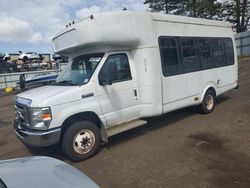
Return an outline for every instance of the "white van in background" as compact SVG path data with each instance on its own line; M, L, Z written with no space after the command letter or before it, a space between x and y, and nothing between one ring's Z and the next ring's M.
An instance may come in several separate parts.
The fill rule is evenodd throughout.
M14 125L14 129L18 138L28 146L46 146L60 143L65 154L71 159L75 161L83 160L95 154L99 147L101 142L108 142L108 137L147 123L143 118L161 115L168 112L189 106L196 105L201 113L209 113L213 111L215 106L215 100L217 96L236 87L238 80L237 60L234 37L230 23L209 20L159 14L147 12L136 12L125 11L121 12L111 12L92 15L87 19L68 26L54 37L53 41L54 51L58 54L68 55L72 60L57 79L56 83L22 93L17 95L15 102L16 119Z

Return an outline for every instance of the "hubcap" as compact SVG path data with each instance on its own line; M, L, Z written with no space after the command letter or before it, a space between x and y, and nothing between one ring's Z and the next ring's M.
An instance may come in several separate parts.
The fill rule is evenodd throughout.
M95 137L93 132L92 131L87 129L82 129L84 130L79 131L74 138L73 143L73 147L76 152L80 154L85 154L89 152L94 145L95 143Z
M206 106L207 110L211 110L213 108L214 104L214 99L212 95L208 95L206 99Z

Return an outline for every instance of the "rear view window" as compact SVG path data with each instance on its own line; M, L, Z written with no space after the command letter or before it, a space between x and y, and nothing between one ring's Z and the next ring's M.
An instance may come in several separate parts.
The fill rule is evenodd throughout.
M0 180L0 188L7 188L7 187L1 179Z

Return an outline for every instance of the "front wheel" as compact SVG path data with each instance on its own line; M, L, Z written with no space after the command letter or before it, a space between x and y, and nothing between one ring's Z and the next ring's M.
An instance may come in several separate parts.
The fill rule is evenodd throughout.
M215 108L216 97L215 93L211 90L208 90L205 94L205 95L202 102L198 107L198 111L203 114L207 114L213 112Z
M71 125L66 131L63 137L62 144L62 149L65 154L72 160L75 161L81 161L86 159L94 155L98 150L100 146L100 142L101 140L100 136L100 132L97 126L93 123L89 121L81 121Z

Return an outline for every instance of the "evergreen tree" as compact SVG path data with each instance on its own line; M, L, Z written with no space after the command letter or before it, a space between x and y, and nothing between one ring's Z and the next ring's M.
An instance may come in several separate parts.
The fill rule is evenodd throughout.
M226 0L223 4L223 8L222 15L225 19L226 20L232 23L236 29L237 32L243 32L247 30L248 22L249 24L250 14L250 1L248 0Z
M144 3L149 5L149 8L154 12L162 12L167 14L171 14L182 15L193 17L197 17L209 19L215 19L226 20L232 23L236 29L237 32L242 32L246 31L249 23L250 17L250 0L226 0L218 2L218 0L145 0Z
M175 12L180 10L181 7L179 6L182 6L182 0L145 0L144 3L145 4L149 4L149 8L150 8L152 12L162 12L168 14L175 14Z
M219 13L221 9L221 3L220 3L215 0L145 0L144 4L149 4L149 8L154 12L163 12L169 14L184 15L194 17L198 17L212 19L218 19L220 14Z

